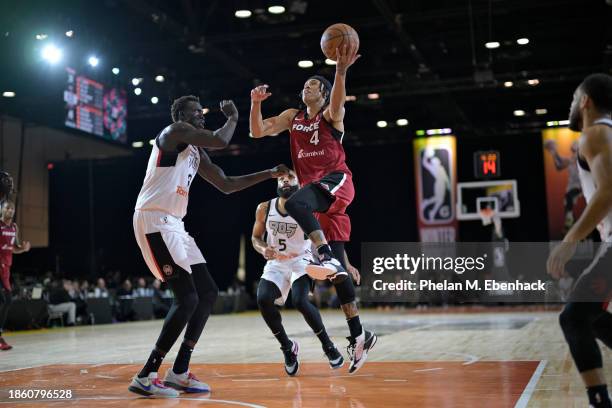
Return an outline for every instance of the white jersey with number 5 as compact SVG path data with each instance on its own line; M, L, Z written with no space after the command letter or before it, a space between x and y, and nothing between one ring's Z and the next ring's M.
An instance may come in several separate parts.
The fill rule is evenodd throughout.
M303 231L296 221L290 215L282 215L278 209L278 197L269 201L268 211L266 219L266 243L270 246L274 247L279 254L292 257L302 256L311 248L311 242L305 235Z
M162 151L159 146L159 137L157 137L150 156L143 185L139 194L135 208L137 210L161 211L182 219L186 214L190 187L199 167L200 157L198 149L194 146L183 144L178 146L175 152Z

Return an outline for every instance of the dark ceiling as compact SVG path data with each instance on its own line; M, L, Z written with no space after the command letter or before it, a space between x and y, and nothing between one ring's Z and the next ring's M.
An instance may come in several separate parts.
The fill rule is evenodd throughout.
M149 140L169 119L170 100L183 94L198 94L204 105L214 108L220 99L234 98L242 115L236 143L248 144L249 91L255 84L268 83L274 96L263 107L267 115L297 104L296 96L305 79L316 72L333 78L334 67L326 65L318 43L324 28L339 21L352 25L360 34L362 58L349 70L347 94L358 96L356 101L347 103L348 142L357 143L392 140L420 129L450 127L459 135L521 133L543 126L547 120L566 119L572 91L584 76L596 71L612 72L612 7L603 0L460 0L401 1L397 0L343 1L281 0L277 1L103 0L96 2L72 1L22 2L2 5L2 88L17 89L18 97L0 104L2 111L36 117L45 84L38 78L44 70L32 61L35 33L44 32L61 39L70 50L72 61L96 51L102 62L91 75L109 81L121 81L129 91L130 140ZM144 77L142 96L133 95L132 77ZM265 11L270 4L283 4L288 11L275 16ZM235 18L234 11L245 8L254 12L248 19ZM298 68L297 61L304 59L314 60L313 68ZM399 129L394 125L397 118L408 118L410 126ZM502 46L492 50L485 48L486 41L499 41ZM220 124L220 116L212 110L210 125ZM377 129L376 122L385 119L390 125L385 129ZM380 93L380 100L368 100L367 93ZM122 71L116 78L109 72L113 65ZM62 34L70 28L76 32L71 40ZM158 73L166 76L163 84L153 81ZM518 45L517 38L529 38L529 45ZM545 108L549 113L536 116L535 108ZM524 109L525 116L515 117L513 110ZM528 79L539 79L538 86L527 85ZM154 106L149 99L157 95L161 102ZM505 88L504 81L513 81L513 87Z

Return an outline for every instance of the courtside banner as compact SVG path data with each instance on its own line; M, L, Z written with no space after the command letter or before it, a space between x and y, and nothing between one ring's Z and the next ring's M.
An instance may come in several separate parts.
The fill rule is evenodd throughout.
M576 161L579 133L566 128L551 128L542 131L546 188L549 235L549 240L560 240L578 218L585 207L585 203L580 186Z
M429 137L417 138L413 140L413 146L415 169L415 178L417 217L420 241L425 242L455 242L457 232L457 223L455 211L456 195L456 137L452 136Z
M382 303L391 302L426 302L431 304L484 303L506 302L511 303L556 303L570 300L580 302L607 302L612 296L612 243L599 243L587 242L577 245L574 256L566 265L564 274L559 280L547 274L546 264L554 244L546 242L482 242L436 243L395 242L391 243L362 243L361 274L362 278L360 298L362 302Z

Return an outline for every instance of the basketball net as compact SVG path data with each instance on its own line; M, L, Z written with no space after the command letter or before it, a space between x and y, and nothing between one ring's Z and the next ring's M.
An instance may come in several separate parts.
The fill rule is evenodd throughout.
M490 208L484 208L479 210L479 213L482 224L484 226L490 225L492 221L496 231L498 235L501 235L501 219L495 210Z

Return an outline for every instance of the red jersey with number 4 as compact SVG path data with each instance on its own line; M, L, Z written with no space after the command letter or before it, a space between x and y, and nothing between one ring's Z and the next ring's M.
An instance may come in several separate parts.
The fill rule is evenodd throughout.
M334 128L323 116L323 111L319 112L314 118L308 118L305 111L300 111L293 120L290 129L290 141L292 161L301 186L321 179L326 175L333 172L344 172L349 178L352 174L345 162L346 157L342 144L344 133Z
M17 230L16 224L14 223L7 224L0 220L0 264L7 266L12 265L13 251L15 243Z

